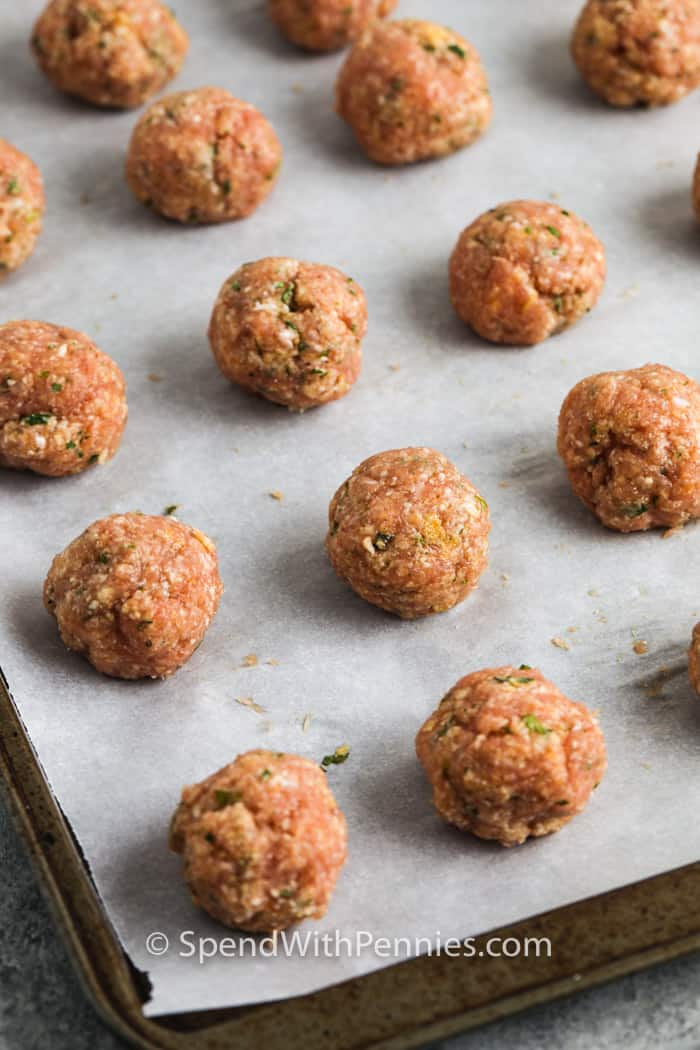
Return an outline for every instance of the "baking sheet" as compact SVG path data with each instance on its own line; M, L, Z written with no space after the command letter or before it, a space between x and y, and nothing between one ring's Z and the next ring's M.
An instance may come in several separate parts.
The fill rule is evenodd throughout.
M183 959L180 931L217 939L230 934L190 906L177 859L166 851L167 824L182 784L200 779L250 746L290 750L318 759L344 741L352 747L349 761L328 775L349 822L351 854L325 920L301 930L352 936L357 929L388 938L466 936L696 860L700 855L700 704L687 684L685 650L700 604L693 568L699 532L622 536L604 531L571 495L554 447L557 409L573 382L594 371L659 360L696 376L697 294L700 236L689 209L688 187L697 145L698 95L664 111L615 112L599 105L578 81L565 46L579 2L505 1L432 0L428 14L472 38L487 65L495 104L494 125L479 144L449 159L404 170L382 170L366 162L330 106L340 56L304 57L279 40L260 3L179 0L178 13L193 42L176 89L216 83L260 106L278 130L286 153L279 185L257 214L241 223L191 230L157 219L133 200L121 177L125 149L136 114L100 113L57 96L34 68L25 44L40 3L34 0L0 12L0 133L31 154L44 172L49 203L45 230L32 261L0 286L1 319L32 317L71 325L91 334L127 373L130 416L121 451L108 467L60 481L3 472L0 478L1 555L0 660L45 771L78 838L123 947L153 982L148 1015L248 1003L303 993L394 962L366 950L361 956ZM436 819L413 749L414 731L460 674L503 662L536 664L566 692L599 710L609 749L610 770L588 809L561 833L510 851L463 836ZM41 603L41 585L52 556L95 518L128 508L157 513L175 502L181 517L217 539L226 592L201 650L165 683L112 682L66 651ZM328 498L356 464L379 449L425 443L442 450L477 484L492 507L491 565L474 596L448 614L405 624L360 601L333 576L322 547ZM342 402L299 416L242 394L221 378L207 346L206 325L219 284L241 261L282 253L338 265L365 286L370 320L362 378ZM482 345L453 315L446 291L446 260L460 229L481 211L505 199L553 197L588 220L607 246L610 278L599 306L576 328L530 351ZM153 930L167 934L172 948L160 958L148 954L144 938ZM429 10L417 0L401 0L400 14L419 17ZM234 701L246 697L265 707L262 715ZM258 654L259 667L240 667L248 653ZM648 641L648 655L632 651L638 639Z

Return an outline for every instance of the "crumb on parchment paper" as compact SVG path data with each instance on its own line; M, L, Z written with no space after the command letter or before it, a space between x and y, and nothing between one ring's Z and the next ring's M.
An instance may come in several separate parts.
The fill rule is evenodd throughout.
M312 719L312 714L308 711L304 716L302 722L302 732L307 732L310 727Z
M152 372L147 375L148 380L152 382L162 382L163 376L157 373Z
M639 655L643 655L649 653L649 647L647 641L639 639L633 642L632 648L635 653Z
M252 697L244 697L242 698L235 698L235 702L242 706L243 706L252 710L258 714L262 714L266 712L266 708L260 704L256 703Z
M258 659L257 654L253 653L249 653L243 657L240 667L254 667L258 665Z
M279 490L271 490L268 494L272 499L278 502L282 502L284 498L284 494Z
M552 638L551 637L550 641L552 645L562 650L569 651L571 647L569 643L564 639L558 636L556 636Z

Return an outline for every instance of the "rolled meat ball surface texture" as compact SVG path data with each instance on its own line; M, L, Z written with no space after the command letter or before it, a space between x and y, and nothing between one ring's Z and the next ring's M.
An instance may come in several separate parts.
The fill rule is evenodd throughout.
M666 366L651 364L635 369L601 373L582 380L568 393L559 415L558 448L574 492L605 526L625 533L657 527L675 528L700 515L700 388L693 379Z
M24 470L55 477L79 473L91 466L107 462L118 449L127 416L127 408L124 378L117 364L84 334L66 327L37 321L10 321L0 326L0 467Z
M366 601L407 619L447 610L464 599L475 588L488 560L489 513L487 504L472 483L442 454L430 448L417 447L385 451L366 459L338 489L330 504L326 548L332 565L338 575Z
M481 215L462 232L452 253L449 264L449 290L455 312L481 337L495 343L517 345L533 345L567 328L593 308L603 288L606 272L604 247L587 224L572 212L552 203L520 200L502 204Z
M0 279L21 266L33 251L42 226L45 204L42 178L38 167L27 155L10 144L7 140L0 138Z
M361 366L361 341L366 331L367 315L364 291L354 280L333 267L286 258L266 258L242 266L223 283L214 307L209 328L209 339L217 363L226 377L245 389L294 410L301 411L345 396L358 377Z
M137 107L166 85L179 71L188 48L188 38L171 9L159 0L52 0L37 20L31 38L32 50L40 68L57 89L99 106L118 108Z
M167 677L188 660L200 643L216 611L223 588L219 574L215 545L201 532L170 517L132 513L111 515L92 524L53 560L44 587L44 605L55 619L66 647L83 654L98 671L114 677L128 679Z
M699 154L694 171L692 184L691 195L693 209L696 217L700 222L700 156Z
M473 45L452 30L430 22L405 19L373 23L354 45L340 71L336 85L336 111L348 123L361 147L370 158L380 164L404 164L449 154L471 144L483 133L490 123L492 107L486 76L479 56Z
M695 691L700 695L700 622L694 626L688 656L688 671L691 684Z
M280 143L271 125L255 107L214 86L163 96L152 104L139 120L131 136L126 165L127 182L137 198L164 216L183 223L212 223L243 218L251 214L269 194L276 180L282 156Z
M170 847L184 857L184 872L194 903L223 924L243 930L270 932L283 929L303 919L324 916L347 853L347 825L327 782L327 777L316 763L296 755L260 750L246 752L202 782L185 788L171 824Z
M700 84L700 3L696 0L590 0L584 7L575 26L570 45L572 57L583 77L594 92L611 105L619 107L665 105L679 100Z
M395 8L397 0L355 0L350 4L342 0L268 0L268 12L282 33L294 44L311 51L330 51L342 48L355 39L377 19L385 18Z
M606 752L603 736L594 715L583 704L567 698L537 670L524 665L485 669L460 678L418 732L415 749L433 789L433 802L440 817L464 831L512 847L531 837L557 832L584 808L606 770Z

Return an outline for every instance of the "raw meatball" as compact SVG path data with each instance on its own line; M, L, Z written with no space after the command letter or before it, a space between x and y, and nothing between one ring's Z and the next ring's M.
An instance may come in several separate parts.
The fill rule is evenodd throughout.
M41 229L45 203L43 185L40 171L30 158L0 137L0 278L19 267L32 252Z
M39 475L60 476L78 473L95 463L103 464L113 456L119 445L127 416L124 378L117 364L81 333L69 328L36 321L11 321L0 325L0 467L31 470Z
M692 187L692 204L696 216L700 221L700 156L699 154L694 173Z
M485 669L460 678L421 728L416 737L416 751L432 786L434 807L446 821L481 838L498 840L504 847L520 844L530 836L540 836L559 830L584 808L592 791L602 779L606 766L605 742L595 716L581 703L568 699L537 670L524 665Z
M358 377L361 366L361 341L366 329L367 317L364 293L358 284L333 267L286 258L266 258L242 266L224 282L215 304L209 327L209 340L218 365L227 378L248 390L272 401L300 411L343 397Z
M657 526L677 527L700 515L700 388L694 380L665 366L650 364L635 369L597 374L580 381L567 395L559 415L558 450L566 467L573 490L605 526L627 533Z
M329 508L329 527L325 546L336 573L367 601L407 619L447 610L464 599L474 589L487 564L490 523L487 503L467 478L442 454L430 448L406 448L378 453L360 464L334 495Z
M342 48L358 37L363 30L375 20L386 16L395 8L397 0L354 0L350 4L346 0L268 0L268 10L272 19L287 38L301 47L314 51L329 51Z
M171 825L170 847L185 858L185 875L194 903L225 925L249 931L276 931L306 918L321 918L325 913L347 853L346 822L319 766L304 757L253 749L201 782L185 788Z
M496 343L523 345L535 344L571 325L594 306L603 287L606 271L604 249L587 224L571 212L551 203L531 201L515 201L499 205L480 216L462 232L452 253L449 265L450 296L457 314L482 337Z
M40 67L57 88L99 106L125 108L138 106L168 83L179 70L188 48L188 38L170 9L158 0L51 0L36 23L31 41L33 51Z
M606 101L614 106L657 105L672 103L683 97L700 83L700 5L697 0L589 0L581 12L571 40L572 57L589 86Z
M96 669L110 676L126 679L167 677L186 662L201 642L216 611L223 588L219 575L215 545L205 534L170 517L150 516L138 512L112 515L95 522L54 559L44 585L44 604L56 619L62 639L68 648L83 653Z
M368 29L354 46L341 69L336 86L336 110L351 127L359 143L371 159L381 164L403 164L451 153L470 144L481 135L490 122L492 106L485 74L475 48L459 34L433 23L407 19L384 23L378 22Z
M691 643L688 654L688 671L691 684L696 692L700 695L700 622L693 627Z
M131 138L126 167L126 178L136 197L166 217L188 223L218 222L245 217L257 207L272 189L281 160L281 147L272 127L255 107L218 88L207 87L163 97L149 107L136 125Z

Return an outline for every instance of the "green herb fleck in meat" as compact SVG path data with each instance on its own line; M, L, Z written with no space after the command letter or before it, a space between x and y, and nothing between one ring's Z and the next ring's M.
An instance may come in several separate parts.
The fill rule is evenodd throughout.
M622 509L622 513L625 517L632 518L638 517L646 513L648 509L647 505L641 503L639 504L635 504L624 506Z
M23 417L22 422L26 425L33 426L46 424L52 417L52 413L42 412L35 412Z
M282 289L280 297L282 302L289 307L292 303L295 292L295 282L289 282L289 283L281 285Z
M454 43L447 46L448 51L452 52L464 60L466 56L465 50L460 46Z
M451 715L446 721L436 732L435 737L438 739L444 737L449 731L456 723L456 719L454 715Z
M527 729L540 735L547 735L553 731L544 725L535 715L530 713L522 716L522 720Z
M385 550L395 537L394 534L380 531L376 533L372 542L374 547L379 550Z
M234 804L240 801L242 797L242 791L233 791L222 789L215 789L214 795L215 795L216 808L221 809Z

